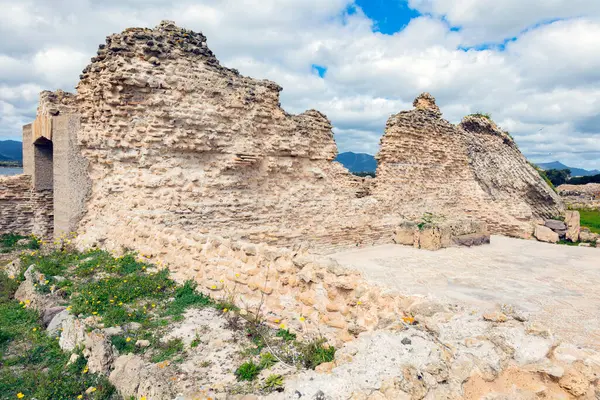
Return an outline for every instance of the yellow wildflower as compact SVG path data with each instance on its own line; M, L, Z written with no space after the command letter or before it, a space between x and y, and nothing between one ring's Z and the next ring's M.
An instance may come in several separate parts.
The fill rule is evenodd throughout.
M83 394L82 396L81 394L77 396L77 399L82 399L83 398Z
M17 394L17 398L18 398L20 399L24 397L24 394L20 392Z
M46 286L49 282L49 280L45 280L44 284L45 282Z
M363 302L359 301L358 300L357 305L361 305L362 303Z
M416 320L412 317L403 317L402 320L406 323L412 325L415 321Z
M130 342L131 340L130 336L129 338L128 336L126 339L126 342Z
M152 307L155 308L156 306L156 304L152 304Z
M298 319L302 322L306 321L304 320L306 319L302 316Z
M33 332L36 332L37 330L37 328L33 328Z
M91 313L94 315L97 315L99 313L95 311Z
M211 288L212 289L214 290L217 289L216 285L212 285Z
M228 311L227 307L226 309L225 307L223 310L224 313L227 313Z
M88 372L89 371L89 367L86 365L84 369L82 371L84 374Z
M28 304L26 305L30 304L31 301L27 299L25 300L25 304Z
M97 390L96 387L90 387L88 390L92 393L96 391Z
M285 329L285 324L281 323L283 324L280 324L280 328L283 329Z
M14 275L10 275L9 278L9 279L14 280L15 278L15 276Z
M146 396L143 396L139 399L142 400L147 400Z
M122 281L125 283L127 283L127 280Z
M278 323L280 323L280 321L281 320L277 319L273 322Z
M123 305L123 302L119 302L118 305L121 306Z

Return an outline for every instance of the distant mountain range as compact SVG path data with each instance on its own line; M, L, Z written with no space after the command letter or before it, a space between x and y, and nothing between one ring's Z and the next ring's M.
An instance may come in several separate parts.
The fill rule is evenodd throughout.
M373 155L363 153L346 152L338 154L336 160L346 167L349 171L354 173L361 172L375 172L377 166L377 162ZM556 169L560 170L567 169L571 169L571 176L575 177L580 176L591 176L600 174L600 170L588 170L567 166L558 161L546 163L540 163L536 164L543 170Z
M374 156L369 154L363 153L345 152L339 154L335 160L339 162L351 172L355 173L362 172L375 172L377 167L377 162ZM17 161L22 162L22 142L11 140L0 141L0 161ZM540 163L536 164L543 170L556 169L560 170L567 169L571 169L571 176L590 176L600 174L600 170L587 170L579 168L569 167L557 161L546 163Z
M22 162L22 142L18 141L8 140L0 141L0 161L17 161Z
M347 152L343 153L340 153L335 160L339 162L351 172L355 173L362 172L375 172L377 167L377 162L373 156L365 153L360 153Z
M541 169L546 170L554 169L559 170L570 169L572 177L583 176L591 176L595 175L600 174L600 170L587 170L579 168L569 167L565 165L558 161L554 161L547 163L539 163L537 164Z

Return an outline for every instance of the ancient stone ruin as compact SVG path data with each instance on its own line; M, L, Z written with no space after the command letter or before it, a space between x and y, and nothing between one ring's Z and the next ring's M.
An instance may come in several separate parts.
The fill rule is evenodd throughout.
M337 153L330 121L314 109L294 117L279 107L279 86L272 82L253 80L220 65L201 34L178 28L167 22L154 29L130 29L107 39L82 75L76 94L43 92L34 125L24 127L25 151L25 175L31 176L37 188L54 189L54 234L79 228L91 242L110 239L122 245L132 245L132 231L148 223L155 235L170 229L217 234L224 237L285 247L306 246L317 252L328 252L334 248L392 242L399 227L409 220L419 224L427 214L452 226L451 236L492 233L531 238L534 220L560 215L564 210L559 198L530 167L510 137L485 118L468 117L457 127L443 120L432 96L425 94L415 100L415 109L390 117L380 146L377 179L358 179L333 161Z
M269 81L252 79L220 65L201 33L184 30L165 20L155 29L132 28L108 37L83 73L76 94L42 92L36 120L23 128L25 175L0 179L0 231L18 231L48 236L77 231L79 247L96 246L117 251L132 249L169 266L179 279L196 279L205 291L219 295L234 286L244 304L255 305L263 302L267 322L284 322L294 329L299 314L337 344L352 340L360 333L395 325L413 301L369 284L358 274L317 256L343 248L388 243L407 244L426 249L486 243L492 233L531 239L536 225L566 212L561 200L528 163L510 136L486 118L469 115L457 127L444 119L432 96L424 93L414 101L414 109L390 116L377 158L379 163L376 179L357 178L333 160L338 153L329 119L315 109L291 116L279 106L279 85Z

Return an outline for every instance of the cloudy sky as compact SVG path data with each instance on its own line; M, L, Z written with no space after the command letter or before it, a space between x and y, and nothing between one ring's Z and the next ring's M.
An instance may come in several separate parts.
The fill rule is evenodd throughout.
M375 153L387 119L392 113L411 108L412 99L426 90L436 97L446 119L458 123L463 115L479 111L491 113L494 120L513 135L524 153L535 162L559 160L570 166L600 169L600 0L156 0L0 0L0 139L20 139L20 126L34 119L38 92L44 89L73 91L81 71L107 35L132 26L154 27L163 19L175 20L179 26L203 32L208 38L208 43L223 65L239 69L245 75L273 80L283 86L282 105L289 112L298 113L312 107L324 112L333 121L339 150Z

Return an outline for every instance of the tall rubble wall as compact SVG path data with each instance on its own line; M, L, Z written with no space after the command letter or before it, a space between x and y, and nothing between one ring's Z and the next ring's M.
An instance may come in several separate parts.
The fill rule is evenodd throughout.
M78 108L81 115L81 129L78 138L91 165L90 172L93 182L92 195L88 205L89 211L82 224L85 232L91 225L100 237L118 237L129 242L130 225L149 220L157 233L168 227L179 227L190 231L211 232L222 236L286 246L312 241L321 247L352 246L364 240L391 240L392 222L371 221L377 210L376 200L363 198L363 179L353 177L341 165L332 162L337 152L330 123L324 115L313 110L295 116L287 114L279 105L280 87L273 82L256 80L239 75L237 71L222 67L206 45L206 38L201 34L181 29L164 22L156 30L132 29L109 37L82 76L78 89Z
M428 214L446 217L461 215L479 221L486 222L491 233L525 237L530 237L532 222L540 218L558 216L565 212L560 198L548 186L520 152L511 138L485 117L466 117L458 127L441 118L441 113L430 94L423 94L414 101L415 109L394 115L388 121L377 158L379 163L374 194L380 198L393 200L385 207L418 220Z

